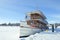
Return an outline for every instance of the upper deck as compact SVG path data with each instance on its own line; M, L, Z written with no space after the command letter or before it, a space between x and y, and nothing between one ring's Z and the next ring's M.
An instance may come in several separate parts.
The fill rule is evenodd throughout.
M30 12L26 14L28 18L29 17L31 19L46 19L46 18L41 11L33 11L31 12Z

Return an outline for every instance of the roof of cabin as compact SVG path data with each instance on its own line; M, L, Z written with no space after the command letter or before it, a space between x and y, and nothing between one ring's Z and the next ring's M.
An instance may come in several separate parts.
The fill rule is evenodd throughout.
M29 12L26 14L30 16L32 14L36 14L36 13L41 15L44 19L46 19L45 15L39 10L34 10L36 11Z

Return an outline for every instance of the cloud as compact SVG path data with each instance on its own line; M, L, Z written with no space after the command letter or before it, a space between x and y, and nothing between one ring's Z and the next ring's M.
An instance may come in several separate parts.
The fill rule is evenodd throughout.
M55 23L60 23L60 21L57 21L51 20L49 21L47 22L52 24Z
M60 19L60 15L53 15L55 16L51 16L58 19Z
M48 23L60 23L60 14L56 14L58 13L54 14L55 13L49 15L48 14L47 19Z
M52 24L56 22L56 21L51 20L47 23L51 23Z
M57 14L58 13L49 15L48 16L52 18L60 19L60 14L59 13Z

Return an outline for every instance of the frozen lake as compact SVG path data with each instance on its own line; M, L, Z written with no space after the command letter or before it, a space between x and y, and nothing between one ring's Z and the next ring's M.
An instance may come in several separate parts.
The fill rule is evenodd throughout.
M18 27L12 26L14 27L9 26L5 27L7 26L0 26L0 40L19 40L19 34L20 30L19 32L20 28Z

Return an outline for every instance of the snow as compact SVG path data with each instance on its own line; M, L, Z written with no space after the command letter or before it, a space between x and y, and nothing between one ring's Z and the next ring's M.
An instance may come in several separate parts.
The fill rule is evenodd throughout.
M21 38L21 40L60 40L60 28L59 26L56 30L55 28L55 32L53 32L52 33L51 28L47 31L42 32L34 34L35 35L30 35L29 37L25 38Z
M19 33L20 35L19 31L20 33L20 28L18 27L12 26L14 27L8 26L0 26L0 40L19 40Z

